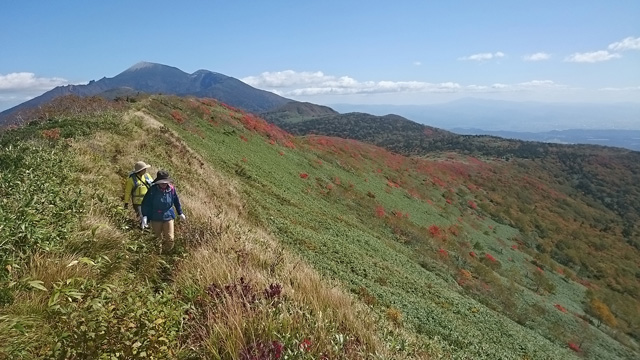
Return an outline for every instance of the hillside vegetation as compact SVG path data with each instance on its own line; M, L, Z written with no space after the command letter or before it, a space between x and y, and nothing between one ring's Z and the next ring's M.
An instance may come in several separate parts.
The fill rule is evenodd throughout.
M536 167L530 163L491 156L473 157L452 151L431 153L429 157L407 157L358 141L321 136L294 137L257 117L210 99L152 96L124 102L64 97L41 109L32 125L2 133L0 139L1 187L0 228L2 272L0 276L0 358L80 358L361 359L471 358L476 359L630 359L638 357L638 250L625 240L620 214ZM169 171L176 182L188 220L177 227L178 250L171 256L161 256L150 234L139 230L121 204L122 186L132 163L141 159Z

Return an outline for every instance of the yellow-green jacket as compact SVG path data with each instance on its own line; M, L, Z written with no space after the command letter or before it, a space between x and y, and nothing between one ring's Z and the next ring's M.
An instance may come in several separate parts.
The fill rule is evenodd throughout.
M128 204L131 199L134 205L140 205L148 189L151 185L153 181L152 177L146 173L141 177L134 173L129 176L127 180L125 185L124 198L124 203Z

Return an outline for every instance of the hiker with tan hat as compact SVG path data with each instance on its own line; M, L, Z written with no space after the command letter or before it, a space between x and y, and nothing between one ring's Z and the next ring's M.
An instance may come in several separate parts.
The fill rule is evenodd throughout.
M151 187L144 197L141 207L142 213L142 226L144 227L149 220L151 228L156 238L162 239L162 253L168 253L173 249L174 243L174 221L177 211L178 217L183 221L187 219L182 210L181 204L174 185L167 171L159 170L155 179Z
M133 204L133 208L139 220L142 220L141 205L144 197L151 185L153 181L152 177L147 173L147 169L151 166L142 161L139 161L135 163L133 171L130 173L125 185L124 196L124 209L128 208L130 200Z

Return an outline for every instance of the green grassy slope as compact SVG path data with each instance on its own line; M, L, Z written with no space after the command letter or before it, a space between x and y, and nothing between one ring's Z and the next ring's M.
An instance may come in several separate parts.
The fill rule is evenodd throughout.
M568 343L581 343L595 358L629 356L628 350L598 329L584 325L582 305L586 288L549 268L541 276L536 268L535 251L526 248L525 238L514 228L493 222L473 202L485 201L485 195L473 195L474 182L451 181L458 173L487 178L497 172L509 172L508 165L494 160L487 162L464 158L429 162L393 155L381 149L350 141L323 138L291 139L256 118L231 112L211 114L195 103L190 106L180 106L186 122L169 124L191 145L219 168L239 175L252 202L252 215L323 272L346 283L353 291L393 314L398 309L405 324L420 334L444 340L453 352L491 358L516 355L561 357L570 355L562 352ZM159 118L177 104L157 104L146 109ZM470 283L460 289L457 273L463 270L471 272ZM473 246L482 250L476 250L478 258L489 254L498 261L479 260L468 255ZM441 229L433 234L431 229L434 225ZM589 336L588 345L582 336ZM588 335L584 328L592 330Z
M521 229L531 227L552 232L568 218L586 220L614 215L567 197L549 200L553 188L524 177L518 164L493 158L477 159L451 153L428 159L407 158L355 141L315 136L297 139L253 116L209 100L156 96L117 108L64 116L2 136L2 162L15 164L3 173L3 184L28 187L25 192L3 185L4 204L29 211L16 217L14 210L1 213L2 237L14 239L5 248L2 298L0 355L28 358L38 353L71 358L118 351L122 358L152 354L157 357L238 358L251 354L267 359L285 353L291 358L397 358L566 359L581 356L594 359L635 358L638 346L604 312L585 314L585 303L592 300L594 288L571 270L539 252L539 242ZM170 259L156 256L152 239L132 228L117 200L122 175L139 156L173 173L190 221L177 227L182 249ZM544 201L565 206L565 217L544 211L529 208ZM500 191L500 185L515 188L528 180L539 188L512 196ZM46 175L61 167L67 171L60 177ZM23 197L35 190L52 196ZM136 329L130 332L108 332L104 328ZM25 235L25 229L39 229L38 235ZM28 179L20 183L7 181L16 177ZM34 219L22 228L21 219Z

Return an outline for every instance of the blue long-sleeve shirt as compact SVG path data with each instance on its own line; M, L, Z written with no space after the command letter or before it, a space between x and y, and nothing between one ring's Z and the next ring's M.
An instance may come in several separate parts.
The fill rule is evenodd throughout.
M167 186L165 191L155 184L146 192L141 205L142 215L147 217L149 221L168 221L176 218L176 214L173 210L174 206L179 216L182 212L181 204L175 188L173 185Z

